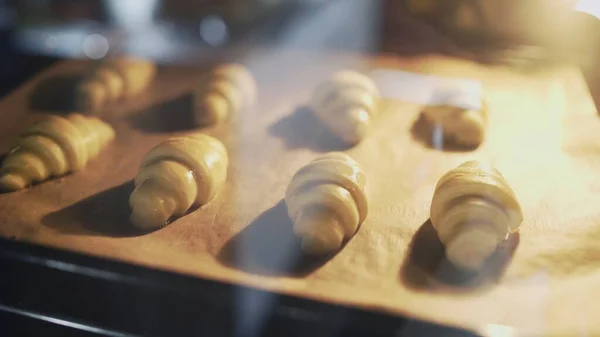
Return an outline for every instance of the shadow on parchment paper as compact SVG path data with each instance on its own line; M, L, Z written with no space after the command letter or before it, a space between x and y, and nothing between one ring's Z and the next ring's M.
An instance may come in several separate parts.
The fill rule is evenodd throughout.
M186 94L160 104L154 105L146 109L137 112L129 118L129 122L132 127L145 132L152 133L168 133L193 130L197 128L194 121L193 114L193 96L190 94Z
M84 199L62 209L51 213L43 217L42 224L48 227L67 234L80 234L115 237L128 237L141 235L146 233L133 227L129 222L130 210L128 200L130 195L134 188L133 181L129 181L101 192Z
M8 152L0 153L0 164L2 164L8 155L10 153L7 151ZM1 189L0 190L0 195L3 194L13 193L10 191L5 191Z
M293 224L288 216L285 202L282 200L273 207L264 212L239 233L228 241L221 249L217 257L221 264L246 272L263 275L301 277L310 273L324 264L329 258L314 259L303 256L300 247L300 242L293 232Z
M309 107L305 106L301 106L289 115L285 116L269 127L268 132L274 136L282 139L288 149L307 148L319 152L339 151L347 149L350 147L337 137L327 130L325 126L316 118Z
M465 152L474 151L477 147L469 147L463 146L446 141L442 139L440 142L441 148L436 147L435 142L436 135L435 134L437 131L434 124L433 125L426 120L421 112L411 128L411 134L414 140L420 143L427 148L445 151L450 152Z
M82 75L72 74L67 75L62 75L52 76L42 80L37 84L28 98L28 103L31 110L40 111L45 111L49 113L55 113L64 114L72 112L75 108L74 101L76 85L82 80Z
M435 230L428 219L416 232L410 245L408 255L400 271L400 278L403 283L414 289L443 292L468 291L480 289L499 280L503 275L520 241L520 237L518 233L509 236L488 259L483 269L477 272L469 272L455 267L446 259L444 246L440 241Z

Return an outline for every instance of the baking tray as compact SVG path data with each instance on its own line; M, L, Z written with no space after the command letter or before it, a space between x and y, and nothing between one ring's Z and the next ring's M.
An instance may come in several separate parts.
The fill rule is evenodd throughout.
M197 278L29 244L0 239L0 267L4 271L0 280L0 331L3 336L117 336L121 337L142 336L380 336L437 336L460 337L477 336L469 331L399 316L372 312L351 307L313 301L297 297L280 295L252 288ZM247 300L268 305L248 306Z
M261 51L247 55L243 60L255 74L261 92L258 107L234 117L229 123L203 130L223 140L231 157L228 184L215 200L158 231L142 236L127 225L132 180L144 153L165 138L191 131L190 92L205 67L161 67L157 80L144 95L109 109L103 117L116 128L117 140L84 170L16 193L0 195L0 237L136 265L130 270L157 274L147 268L185 275L210 285L230 284L238 302L232 305L238 313L269 311L275 300L243 295L233 289L255 289L256 293L303 299L317 306L350 307L385 315L398 315L480 331L491 326L510 326L525 334L556 334L573 331L579 323L557 317L573 315L575 306L584 311L579 317L593 317L596 303L579 304L580 290L574 283L593 285L593 261L571 254L557 262L575 243L589 246L584 233L592 231L596 216L598 176L595 172L598 118L582 78L574 67L562 66L525 74L437 56L405 58L389 56L370 57L331 53ZM413 128L422 104L386 100L368 139L349 150L327 135L304 106L314 87L335 70L349 68L368 72L376 68L395 69L447 77L468 77L482 82L491 117L486 142L473 153L450 148L432 149ZM503 244L482 273L466 279L444 263L443 250L428 220L428 209L435 183L444 172L470 158L490 161L503 172L522 203L526 217L521 233ZM281 197L293 173L312 158L331 150L345 150L362 165L369 178L370 213L367 221L337 256L319 262L301 258ZM11 140L26 126L52 111L68 111L69 82L87 66L83 62L67 61L33 79L0 102L1 150L7 151ZM568 224L583 219L580 234L564 239ZM590 333L599 330L586 320ZM93 264L91 257L78 265ZM112 268L122 264L106 262Z

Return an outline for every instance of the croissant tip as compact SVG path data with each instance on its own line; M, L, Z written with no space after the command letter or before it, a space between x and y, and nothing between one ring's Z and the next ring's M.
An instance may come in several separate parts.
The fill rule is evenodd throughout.
M218 123L225 119L228 113L228 102L223 98L219 96L209 94L198 101L196 106L194 115L195 121L198 125L210 125Z
M144 231L148 231L162 228L166 225L166 221L162 221L156 217L152 217L150 213L137 211L135 207L129 219L130 223L136 228Z
M340 241L340 246L335 246L325 241L321 240L317 237L307 236L302 239L301 243L301 247L303 254L310 256L320 256L332 254L340 249L341 243Z
M7 173L0 175L0 191L11 192L23 189L29 184L22 176L12 173Z
M498 243L494 238L481 236L485 234L475 231L462 232L449 243L446 248L446 254L449 261L454 265L462 269L475 271L481 269L485 263L486 260L493 254L497 247Z
M361 142L365 138L368 131L368 123L357 123L342 133L341 137L344 142L350 145L355 145Z

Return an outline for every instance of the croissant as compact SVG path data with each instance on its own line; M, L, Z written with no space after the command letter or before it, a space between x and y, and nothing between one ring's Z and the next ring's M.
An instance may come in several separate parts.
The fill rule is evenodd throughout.
M444 141L450 143L461 146L472 148L476 148L483 142L485 134L485 130L487 122L487 115L484 102L480 101L479 108L472 105L468 107L460 107L459 104L453 105L454 99L458 104L463 98L458 96L448 98L444 104L428 106L423 109L422 116L433 133L435 128L439 128ZM432 133L431 141L435 138Z
M100 109L110 103L113 103L119 100L133 97L141 93L148 87L155 75L156 71L156 67L151 61L138 59L122 58L116 58L103 61L92 70L82 81L76 89L75 104L78 109L93 111Z
M446 173L438 182L434 193L430 211L431 223L436 230L439 238L446 248L446 255L449 261L455 265L465 269L476 270L482 267L485 261L496 249L499 243L506 239L509 233L514 233L518 230L523 219L522 211L514 193L500 172L496 168L488 167L477 161L469 161Z
M201 205L205 204L214 197L224 184L227 176L228 156L224 146L218 139L199 133L187 136L171 138L151 149L144 157L135 180L135 188L130 197L129 202L132 209L130 220L134 226L144 229L155 229L165 225L171 217L184 215L193 205Z
M313 95L311 103L313 111L319 120L334 134L346 143L351 145L359 143L365 136L376 113L379 94L377 87L369 77L353 71L345 70L336 73L328 80L318 86Z
M79 171L84 168L89 160L97 156L101 149L105 147L115 136L113 128L97 118L85 116L78 114L72 114L66 117L51 116L25 130L17 140L15 145L0 167L0 189L8 191L14 191L22 189L34 183L43 181L49 178L63 175L69 172Z
M327 254L340 250L343 242L351 238L366 218L368 211L368 206L365 191L366 177L359 165L350 157L342 153L330 153L314 160L299 170L293 177L286 191L285 198L289 217L294 221L294 232L301 240L301 248L307 255L316 255Z
M255 104L257 93L257 86L253 77L249 70L244 66L237 64L225 64L217 67L211 71L207 77L202 80L194 93L195 120L198 125L211 125L223 122L233 113L250 107Z

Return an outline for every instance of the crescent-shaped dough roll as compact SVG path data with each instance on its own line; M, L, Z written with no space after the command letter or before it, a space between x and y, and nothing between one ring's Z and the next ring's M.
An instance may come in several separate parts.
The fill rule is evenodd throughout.
M133 225L139 228L148 229L154 229L164 226L171 217L184 215L193 205L201 205L205 204L214 197L224 184L227 176L228 156L224 146L218 139L199 133L182 137L170 138L150 150L145 156L135 180L135 189L131 195L129 201L132 211L130 219Z
M0 189L8 191L20 190L32 184L71 172L82 170L91 159L97 156L101 149L107 145L116 136L112 127L95 117L85 116L78 114L72 114L66 117L51 116L25 130L17 140L15 145L0 167Z
M486 166L476 161L469 161L446 173L439 181L435 189L430 211L431 221L438 234L439 239L445 246L448 260L458 267L474 270L481 268L485 261L496 249L499 243L506 239L508 234L518 231L523 219L522 211L514 193L502 175L497 169Z
M313 111L319 120L335 135L348 144L356 144L364 138L377 111L377 103L379 96L378 88L368 76L352 71L346 70L335 73L330 79L319 85L313 94L311 105Z
M435 132L440 132L443 137L443 141L449 143L470 148L476 148L482 143L485 137L485 131L487 123L487 116L486 105L478 93L468 92L459 92L454 95L444 98L443 103L427 106L423 110L421 115L429 127L431 134L430 141L433 143Z
M200 82L194 93L194 111L195 120L198 125L211 125L224 122L232 113L249 108L255 104L257 93L257 85L251 73L245 66L238 64L224 64L216 67L204 78Z
M293 177L286 191L285 199L289 216L294 222L294 233L302 239L302 249L307 254L316 255L332 253L341 249L342 243L350 239L355 233L366 217L368 212L368 206L365 191L366 177L359 165L350 157L342 153L330 153L314 160L299 170Z
M153 62L146 60L126 58L115 58L101 61L82 81L76 89L76 94L75 103L77 108L84 110L95 111L119 100L131 98L143 92L149 85L152 81L156 72L156 68Z

